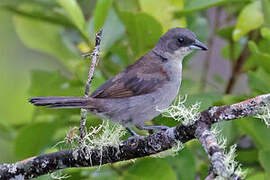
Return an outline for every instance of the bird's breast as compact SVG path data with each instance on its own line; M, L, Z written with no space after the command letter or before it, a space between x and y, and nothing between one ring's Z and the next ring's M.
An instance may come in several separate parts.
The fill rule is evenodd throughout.
M167 72L170 80L165 83L162 88L161 88L156 92L158 95L154 97L159 97L159 99L156 99L157 107L157 108L162 109L167 108L173 101L177 95L178 94L181 83L182 70L181 61L180 63L179 60L167 64L164 68Z

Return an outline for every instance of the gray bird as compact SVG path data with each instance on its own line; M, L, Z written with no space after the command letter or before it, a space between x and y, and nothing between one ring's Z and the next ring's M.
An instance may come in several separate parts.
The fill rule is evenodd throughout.
M139 129L147 130L160 129L166 129L166 126L144 126L144 123L151 120L160 114L160 112L156 110L166 108L170 105L177 95L181 84L182 68L182 62L183 58L195 49L202 50L207 50L207 47L202 43L196 39L196 35L188 29L180 28L173 28L161 37L153 49L143 56L133 64L128 67L123 71L107 81L93 92L88 98L80 97L35 97L28 100L36 106L47 106L50 108L84 108L102 119L108 119L116 123L123 125L133 135L137 134L129 128L134 125Z

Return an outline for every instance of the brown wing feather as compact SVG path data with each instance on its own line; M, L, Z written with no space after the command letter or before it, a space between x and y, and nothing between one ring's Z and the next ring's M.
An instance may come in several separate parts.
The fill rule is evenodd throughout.
M164 81L168 81L169 79L168 75L161 65L162 61L152 54L147 54L124 71L120 73L116 76L106 82L94 91L91 97L98 98L121 98L128 97L145 94L150 93L154 91L162 86Z

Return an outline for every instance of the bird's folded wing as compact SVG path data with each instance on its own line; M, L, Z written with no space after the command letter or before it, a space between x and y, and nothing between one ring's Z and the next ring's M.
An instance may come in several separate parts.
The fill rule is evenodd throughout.
M161 87L165 82L163 81L168 81L169 79L167 72L165 71L159 63L149 61L145 63L145 61L139 60L134 64L130 66L124 71L118 74L118 75L107 81L92 93L91 97L96 98L121 98L135 96L150 93Z

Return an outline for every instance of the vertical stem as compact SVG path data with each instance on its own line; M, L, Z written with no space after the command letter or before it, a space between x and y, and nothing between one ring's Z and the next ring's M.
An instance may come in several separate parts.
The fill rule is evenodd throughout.
M92 78L93 80L95 68L98 61L99 54L100 48L101 39L102 35L102 29L96 34L96 38L95 47L92 54L88 54L84 57L92 57L92 59L91 64L89 69L88 78L86 82L86 85L84 95L86 99L87 97L88 99L91 86ZM82 108L81 111L81 119L79 131L80 131L80 138L79 143L81 147L83 140L85 136L86 128L85 129L87 117L87 110Z
M255 40L253 41L258 42L261 38L257 31L250 31L248 35L248 39L245 45L244 46L242 51L240 55L237 59L235 63L234 65L233 63L233 69L232 74L227 85L225 92L226 94L230 94L232 91L238 77L242 70L242 68L245 62L248 58L250 56L250 52L248 46L248 41L251 40Z
M242 67L247 58L250 54L248 47L248 44L246 43L242 52L236 61L236 63L233 69L233 71L228 83L228 84L225 91L226 94L230 94L231 93L236 81L238 76L240 73L242 69Z

